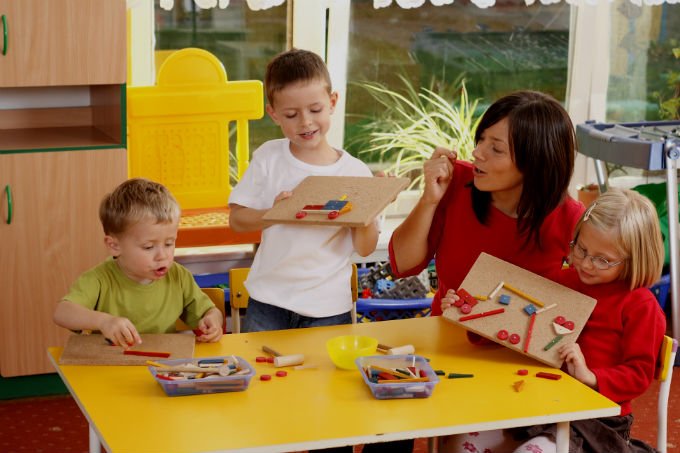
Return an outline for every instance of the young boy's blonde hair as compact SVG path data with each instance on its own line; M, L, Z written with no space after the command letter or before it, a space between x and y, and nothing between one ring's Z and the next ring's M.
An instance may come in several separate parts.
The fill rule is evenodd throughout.
M133 178L122 183L112 192L104 197L100 205L99 215L105 235L118 235L124 233L128 227L148 217L155 219L156 223L169 223L177 221L180 215L180 207L175 199L166 187L161 184L142 178Z
M274 95L286 87L299 82L306 82L319 80L325 84L329 95L332 91L330 76L327 68L323 60L318 55L313 52L294 48L276 55L267 65L264 84L267 100L270 105L274 106Z
M601 231L609 232L622 256L626 258L622 264L623 268L619 278L629 282L630 289L650 286L657 282L661 276L664 260L664 246L658 217L654 206L650 200L637 192L625 189L610 188L593 202L583 215L575 227L574 236L574 242L578 237L582 226L586 222Z

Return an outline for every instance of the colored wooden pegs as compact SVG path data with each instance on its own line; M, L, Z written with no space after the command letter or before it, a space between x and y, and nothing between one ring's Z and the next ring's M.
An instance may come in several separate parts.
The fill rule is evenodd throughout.
M562 335L558 335L555 337L543 347L544 351L548 351L550 349L556 344L564 338L564 336Z
M544 304L538 300L524 292L506 283L504 283L504 287L510 291L514 293L540 307L544 307Z
M496 309L484 312L460 317L458 320L462 322L465 321L479 318L486 317L502 313L506 310L503 308L498 308L500 309Z
M561 379L562 376L558 374L551 373L545 372L538 372L537 374L536 372L536 377L552 380L557 380Z
M142 351L128 350L124 350L123 353L125 355L143 356L148 357L153 357L166 358L170 357L171 353L167 352Z

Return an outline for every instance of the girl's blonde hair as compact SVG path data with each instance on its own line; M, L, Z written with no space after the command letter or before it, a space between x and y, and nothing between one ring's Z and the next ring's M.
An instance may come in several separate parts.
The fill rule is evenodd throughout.
M650 286L657 282L661 276L664 259L664 246L658 218L655 208L650 200L634 191L625 189L610 188L596 199L585 212L577 224L574 231L574 242L578 238L581 228L585 222L602 231L610 232L618 250L626 260L622 263L623 269L620 275L619 279L628 281L631 289Z
M106 235L121 235L132 225L148 217L154 219L156 223L168 223L177 222L181 213L179 205L168 189L161 184L142 178L133 178L122 183L111 193L104 197L100 205L99 216Z

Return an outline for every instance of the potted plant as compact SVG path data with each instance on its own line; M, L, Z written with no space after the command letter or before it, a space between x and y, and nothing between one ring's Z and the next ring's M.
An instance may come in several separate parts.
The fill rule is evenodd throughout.
M409 188L416 190L402 192L392 209L409 212L419 196L422 185L422 169L424 161L430 158L435 148L439 146L457 150L459 159L469 161L474 147L474 134L481 115L478 111L478 100L470 100L463 80L448 84L431 82L429 86L416 87L404 76L398 76L404 86L402 91L392 90L382 83L372 82L363 82L355 84L367 92L382 111L370 117L364 116L354 137L349 140L348 146L358 150L358 154L368 160L378 161L385 172L391 175L409 177L412 181Z

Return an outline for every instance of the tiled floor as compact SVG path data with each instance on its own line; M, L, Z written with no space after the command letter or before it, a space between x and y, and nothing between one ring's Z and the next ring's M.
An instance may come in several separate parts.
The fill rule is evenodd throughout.
M68 396L55 396L51 397L27 398L0 401L0 453L86 453L88 449L88 430L87 423L73 399ZM634 413L636 417L633 436L655 445L656 433L656 408L658 385L656 381L653 386L645 395L634 402ZM669 438L668 453L680 453L680 369L676 368L677 375L673 382L669 406ZM415 453L425 453L427 449L427 440L417 439ZM361 448L356 448L357 453Z

